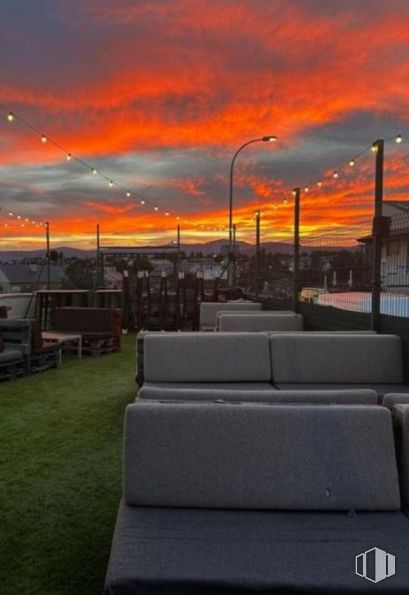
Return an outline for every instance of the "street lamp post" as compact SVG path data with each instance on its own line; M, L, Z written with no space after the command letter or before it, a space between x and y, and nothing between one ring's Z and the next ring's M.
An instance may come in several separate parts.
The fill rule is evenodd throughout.
M249 145L258 142L275 142L278 138L273 135L268 135L248 141L239 147L233 156L230 167L230 176L229 199L229 236L228 275L229 284L231 284L233 278L232 261L234 261L235 254L233 254L233 187L234 165L237 157L242 150Z

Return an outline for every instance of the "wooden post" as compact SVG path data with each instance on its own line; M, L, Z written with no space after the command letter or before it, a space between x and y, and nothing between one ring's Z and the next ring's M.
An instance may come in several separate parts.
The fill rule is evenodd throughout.
M300 289L300 277L299 273L300 267L299 268L300 260L300 244L299 237L300 215L300 188L298 187L293 189L294 201L294 257L293 280L293 308L296 312L298 308L299 293Z

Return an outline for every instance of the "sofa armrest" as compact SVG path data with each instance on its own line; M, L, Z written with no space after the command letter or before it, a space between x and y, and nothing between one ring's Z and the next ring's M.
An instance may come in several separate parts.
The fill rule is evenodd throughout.
M409 509L409 404L401 404L393 406L392 413L394 425L398 464L402 501L402 506L407 509Z

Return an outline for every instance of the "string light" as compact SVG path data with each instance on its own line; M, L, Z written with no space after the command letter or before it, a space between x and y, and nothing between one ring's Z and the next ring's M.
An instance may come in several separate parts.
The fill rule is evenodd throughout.
M110 187L116 186L119 188L123 188L124 193L126 189L121 184L101 173L98 170L82 159L78 157L71 152L69 152L57 142L43 134L34 126L29 122L12 112L7 110L4 105L0 104L0 109L6 112L6 117L9 122L17 121L40 137L41 142L45 144L48 143L53 145L64 153L66 161L75 161L93 173L96 177L97 175L107 181ZM151 205L155 211L159 211L159 207L155 208L154 203L148 199L139 200L141 205ZM131 192L127 191L126 196L131 198ZM272 137L267 140L273 141L277 139Z
M307 185L304 189L304 190L307 194L309 192L309 188Z
M375 143L373 143L371 147L371 151L375 153L377 150L377 144Z
M0 104L0 109L6 112L6 117L9 122L18 121L27 128L39 135L42 143L51 143L65 154L65 159L68 161L74 160L91 171L94 175L98 175L109 183L110 188L115 185L120 188L124 188L119 183L98 172L98 171L83 160L71 153L66 151L63 147L53 140L42 134L31 124L12 112L7 110L5 106ZM378 149L376 143L373 144L366 148L357 156L349 161L349 166L353 167L357 159L362 155L370 148L375 152ZM140 199L140 205L151 204L156 212L159 211L159 207L146 199ZM403 141L401 133L397 135L397 136L386 140L389 141L393 140L398 144ZM336 179L340 176L338 170L335 170L331 176ZM322 179L315 183L320 187L323 185ZM129 198L131 194L128 190L125 195ZM309 186L305 186L305 192L309 191ZM170 214L167 210L164 215L169 216ZM281 204L285 204L289 201L285 200ZM274 137L268 140L276 140ZM179 216L176 220L180 220ZM40 226L43 224L37 224Z

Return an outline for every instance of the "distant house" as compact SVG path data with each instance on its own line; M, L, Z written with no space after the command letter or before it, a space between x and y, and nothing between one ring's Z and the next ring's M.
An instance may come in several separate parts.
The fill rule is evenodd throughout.
M190 260L184 260L181 264L181 270L186 273L196 274L199 272L203 273L203 278L206 280L214 280L217 278L227 279L227 272L225 267L220 263L212 259L200 259L194 260L188 259Z
M150 262L153 267L151 274L153 276L161 276L162 274L171 275L174 271L175 266L170 260L166 259L155 259L151 258Z
M382 284L383 288L399 288L403 290L409 290L409 201L384 201L383 206L383 215L391 218L391 222L389 235L382 243L382 262L381 266ZM364 245L369 253L372 249L372 236L368 236L357 240Z
M47 287L47 267L36 264L10 263L0 264L0 291L17 293L22 292L30 292ZM64 276L64 271L63 267L54 264L50 266L50 288L57 289L61 287L62 280Z

